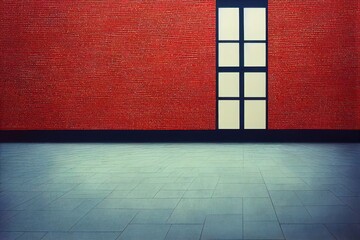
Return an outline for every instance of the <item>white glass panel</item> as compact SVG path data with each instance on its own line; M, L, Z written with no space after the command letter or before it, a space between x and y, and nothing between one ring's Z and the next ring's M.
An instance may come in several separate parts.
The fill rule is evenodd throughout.
M264 8L244 8L244 40L266 40L266 9Z
M239 44L237 43L219 43L219 66L222 67L235 67L239 66Z
M219 129L239 129L240 127L240 121L239 110L240 112L239 105L239 101L235 100L219 100L218 110L219 116L218 122L219 124Z
M244 105L244 128L247 129L265 129L266 127L266 101L264 100L245 100Z
M244 96L247 97L266 97L266 73L256 72L246 72L244 76Z
M239 97L239 73L235 72L220 72L219 75L219 97Z
M266 65L266 44L264 43L245 43L244 46L244 64L247 68L252 66L256 67L265 67Z
M218 24L219 32L219 40L239 40L239 8L219 8L219 26Z

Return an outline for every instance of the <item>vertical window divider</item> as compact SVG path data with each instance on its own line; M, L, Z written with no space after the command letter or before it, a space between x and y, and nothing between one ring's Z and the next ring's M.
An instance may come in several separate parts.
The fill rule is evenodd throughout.
M240 109L240 129L244 129L244 72L245 71L241 70L244 65L244 8L240 6L239 11L239 35L240 63L239 74L240 76L239 81L240 81L239 85L240 89L239 93Z
M215 35L216 33L215 40L215 44L216 52L215 50L216 56L216 71L215 75L216 83L216 95L215 99L216 103L216 107L215 116L216 116L215 123L215 129L219 129L219 75L219 58L218 60L219 52L219 46L218 48L219 40L219 9L220 8L216 7L216 15L215 28L216 26Z
M265 106L266 118L265 117L266 122L265 124L267 130L268 128L268 104L269 100L268 87L268 51L268 31L268 7L266 7L265 10L266 15L265 17L266 21L265 24L265 34L266 40L265 38L266 48L266 75L265 92L266 102Z

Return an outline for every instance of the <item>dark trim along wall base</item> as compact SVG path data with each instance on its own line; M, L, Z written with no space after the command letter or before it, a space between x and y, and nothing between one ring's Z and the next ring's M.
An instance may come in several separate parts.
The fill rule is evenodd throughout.
M244 130L240 131L236 130L221 130L217 131L213 130L204 131L192 130L187 131L167 130L158 131L140 130L51 130L0 130L0 142L4 143L9 142L42 142L57 143L66 142L70 143L75 142L360 142L360 130Z

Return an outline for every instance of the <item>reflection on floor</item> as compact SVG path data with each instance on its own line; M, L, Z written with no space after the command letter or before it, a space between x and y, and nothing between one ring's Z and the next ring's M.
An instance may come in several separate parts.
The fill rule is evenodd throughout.
M121 239L150 240L203 239L360 239L360 144L196 144L0 144L0 164L0 239L67 239L108 240Z

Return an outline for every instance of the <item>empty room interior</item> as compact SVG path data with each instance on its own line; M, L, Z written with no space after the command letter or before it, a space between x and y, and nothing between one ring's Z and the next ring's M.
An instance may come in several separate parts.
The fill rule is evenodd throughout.
M279 240L360 240L360 90L359 83L360 9L357 1L264 0L59 1L3 1L0 6L0 240Z

